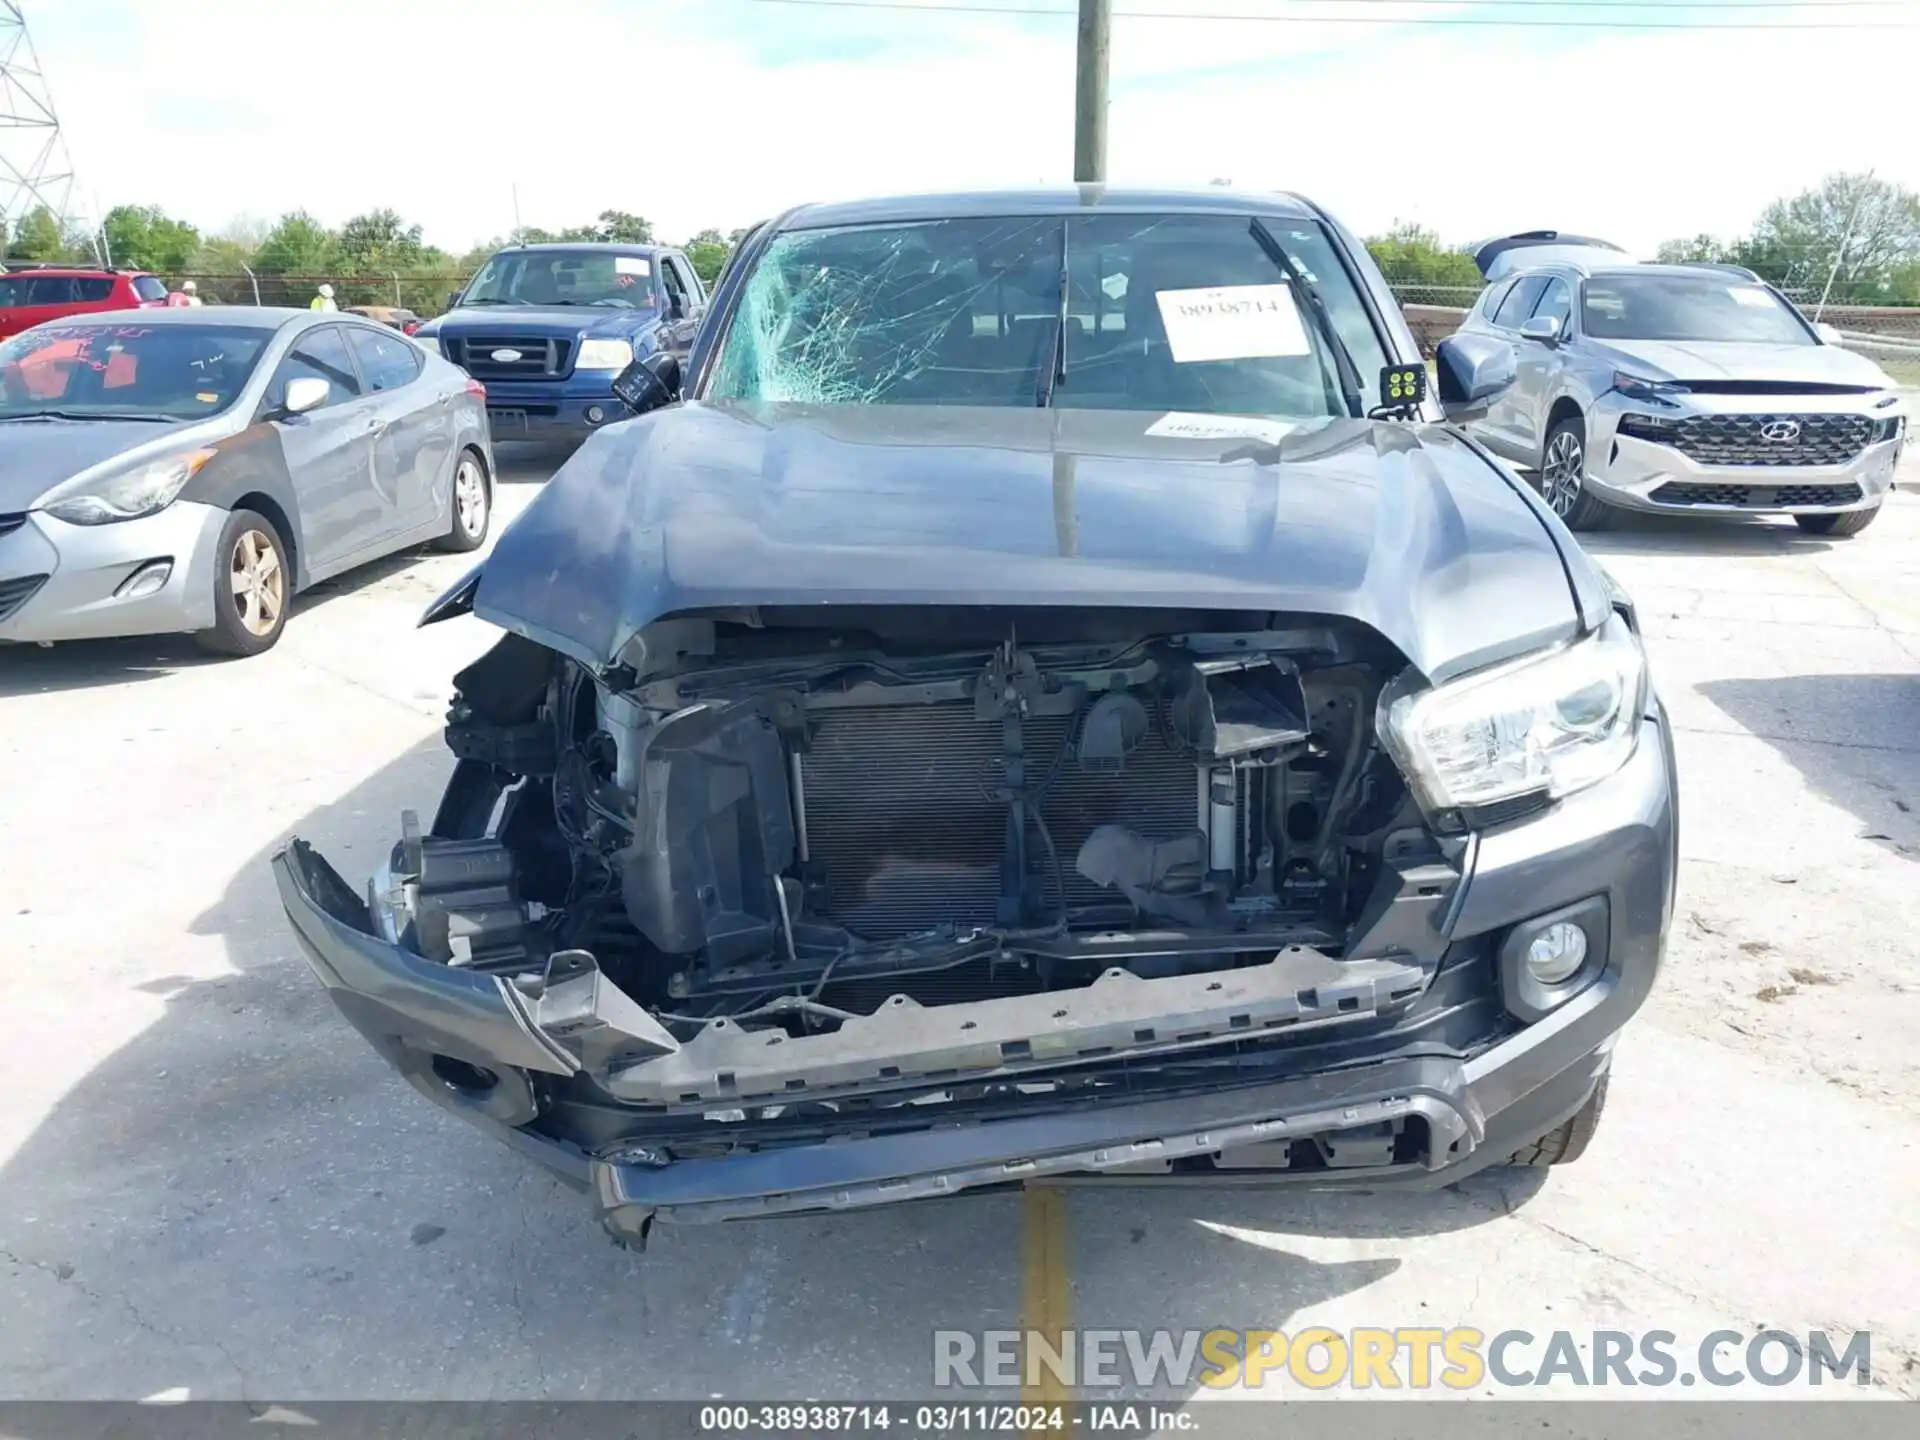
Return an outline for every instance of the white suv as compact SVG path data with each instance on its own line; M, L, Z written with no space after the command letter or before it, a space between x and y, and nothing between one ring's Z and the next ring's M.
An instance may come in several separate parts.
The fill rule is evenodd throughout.
M1532 265L1511 239L1491 247L1503 260L1461 329L1505 338L1515 349L1517 381L1470 430L1491 449L1540 475L1542 493L1555 511L1575 530L1600 527L1613 509L1694 513L1787 513L1807 532L1845 536L1867 528L1890 488L1904 435L1906 404L1891 379L1867 358L1839 347L1834 331L1811 323L1786 298L1748 271L1729 266L1633 264L1614 251L1553 246L1551 263Z

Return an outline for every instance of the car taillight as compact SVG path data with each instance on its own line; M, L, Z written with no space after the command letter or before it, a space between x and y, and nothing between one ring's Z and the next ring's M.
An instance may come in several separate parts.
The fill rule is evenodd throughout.
M465 387L466 393L470 396L484 401L486 394L485 386L477 380L469 378Z

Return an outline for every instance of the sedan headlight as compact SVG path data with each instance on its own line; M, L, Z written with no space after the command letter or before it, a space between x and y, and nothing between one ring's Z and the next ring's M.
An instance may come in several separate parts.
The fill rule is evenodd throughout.
M1573 793L1614 774L1634 752L1647 694L1647 668L1639 640L1617 614L1591 636L1539 655L1413 692L1389 690L1382 698L1379 728L1384 743L1430 814L1449 812L1471 820L1471 812L1526 797L1548 800Z
M574 366L579 370L599 370L616 371L623 370L634 360L632 345L627 340L613 339L587 339L582 344Z
M189 480L214 457L214 450L200 449L150 462L134 470L63 486L45 498L37 508L69 524L93 526L153 515L172 503Z
M411 337L420 347L429 352L438 355L442 353L437 337L433 335L416 333Z

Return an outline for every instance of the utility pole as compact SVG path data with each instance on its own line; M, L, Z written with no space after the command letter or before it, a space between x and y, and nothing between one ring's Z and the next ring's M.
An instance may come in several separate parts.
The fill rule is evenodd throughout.
M1840 242L1813 318L1817 324L1822 316L1838 271L1844 259L1859 211L1874 178L1875 170L1870 170L1850 210Z
M4 255L13 227L36 208L44 207L63 236L69 215L74 179L73 168L40 64L18 0L0 0L0 255Z
M1111 0L1079 0L1076 74L1075 183L1104 183L1106 176L1109 59L1112 12Z

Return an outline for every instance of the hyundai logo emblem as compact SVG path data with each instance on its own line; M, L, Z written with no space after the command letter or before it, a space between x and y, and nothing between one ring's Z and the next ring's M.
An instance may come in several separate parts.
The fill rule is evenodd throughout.
M1759 433L1762 439L1771 443L1790 443L1798 439L1801 433L1801 426L1798 421L1781 419L1768 421L1762 424Z
M495 362L504 363L516 362L524 358L522 352L516 349L508 348L494 349L490 354L490 358ZM1797 435L1797 425L1793 428Z

